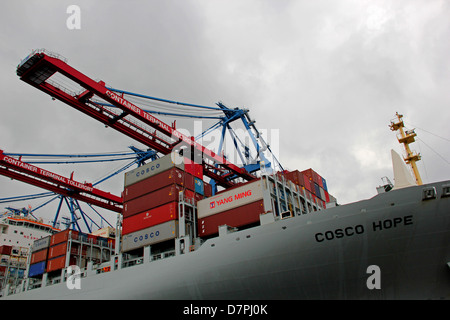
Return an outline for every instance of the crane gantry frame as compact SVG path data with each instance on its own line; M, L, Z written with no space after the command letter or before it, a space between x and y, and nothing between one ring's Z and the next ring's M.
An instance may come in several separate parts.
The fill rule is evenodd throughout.
M170 126L151 115L151 112L143 110L123 97L127 95L139 95L132 93L107 87L103 81L95 81L68 65L67 60L56 54L43 50L35 50L17 66L17 74L20 79L59 100L94 118L107 126L111 127L162 154L168 154L176 149L184 148L185 156L190 154L201 155L200 161L203 167L204 174L210 178L213 185L220 185L226 188L234 185L234 179L239 178L249 181L257 178L251 172L260 170L260 162L245 165L241 168L229 161L222 155L217 154L195 141L194 137L185 136L176 130L174 123ZM60 184L53 185L38 175L25 172L26 163L18 170L10 165L6 168L4 160L0 174L42 187L64 196L77 195L75 198L116 212L120 211L120 198L97 189L92 189L99 193L109 196L100 200L74 189L73 185L84 187L87 184L73 183L69 186ZM223 128L219 151L221 150L226 129L228 128L237 148L237 137L232 135L229 123L240 118L249 132L263 166L270 167L270 163L261 151L270 148L261 138L248 115L248 110L236 109L229 109L221 103L217 103L219 108L206 107L188 104L183 105L200 107L224 111L224 116L219 123ZM76 93L66 89L51 77L56 74L61 74L84 89ZM140 95L144 97L173 103L173 101ZM258 138L262 141L264 148L259 147ZM248 148L246 147L244 154L248 160ZM252 127L256 132L256 139L251 131ZM13 158L3 155L3 160ZM46 174L54 177L59 176L54 174ZM205 115L198 118L210 118ZM241 158L244 162L242 154L238 151ZM62 180L66 178L60 176ZM164 112L155 112L160 114ZM139 164L143 163L142 159Z

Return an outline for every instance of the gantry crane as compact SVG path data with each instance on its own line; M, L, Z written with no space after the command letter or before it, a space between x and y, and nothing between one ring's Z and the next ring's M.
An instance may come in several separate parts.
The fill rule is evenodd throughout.
M53 227L58 228L59 223L58 218L62 207L65 203L70 213L69 222L63 223L69 228L72 224L76 230L82 231L77 221L83 218L87 231L92 232L88 220L101 229L103 221L112 226L93 206L94 205L118 213L122 212L122 198L93 187L127 169L136 163L140 164L147 159L155 159L155 152L151 150L146 151L130 146L133 152L119 152L103 154L85 154L81 155L51 154L7 153L0 150L0 174L50 191L42 193L4 198L0 198L0 203L6 203L51 197L49 200L29 211L31 213L47 205L55 200L60 199L53 222ZM73 171L70 178L63 177L54 173L32 165L33 164L65 164L119 161L133 160L95 183L77 183L73 178ZM85 202L101 219L101 225L97 224L81 207L78 200ZM74 185L86 186L83 191L73 188ZM24 162L22 158L28 159Z
M46 170L6 155L0 149L0 174L21 181L61 194L93 204L97 206L117 212L122 212L122 198L103 191L93 187L90 183L82 183Z
M44 92L103 123L105 126L113 128L150 148L145 157L139 155L138 150L134 150L137 155L136 160L113 174L116 174L135 163L142 164L149 158L156 159L157 153L168 154L176 149L183 150L183 155L202 164L204 175L212 178L210 182L213 186L220 185L226 188L235 184L234 179L241 178L248 181L257 178L251 173L263 168L271 168L271 162L265 158L263 151L267 150L271 152L270 147L262 138L248 114L248 110L239 108L229 109L222 102L217 103L218 108L183 103L130 92L107 87L103 81L95 81L68 65L67 60L56 54L43 50L35 50L17 66L17 75L24 81ZM11 165L0 173L42 187L62 195L77 195L74 198L118 212L120 206L118 197L113 196L104 198L100 201L90 195L70 187L73 183L69 186L60 184L55 186L32 175L23 173L24 163L21 173L13 172ZM153 113L172 116L219 119L217 123L197 137L187 137L176 130L175 122L170 126L151 115ZM221 111L225 115L213 117L199 115L189 115L171 112L145 110L130 101L134 97L190 107ZM256 157L251 160L248 146L243 145L230 126L230 122L241 120L249 134L257 153ZM241 168L228 161L222 154L223 143L227 128L244 166ZM199 144L195 140L221 126L223 127L218 154ZM65 86L68 81L76 84L80 90L72 91ZM243 152L238 150L238 141L242 144ZM94 194L103 193L96 188Z
M185 147L190 155L197 155L192 160L198 161L197 157L200 155L204 174L214 180L223 187L230 187L235 184L231 180L235 177L240 177L248 181L257 178L244 168L239 167L195 141L194 137L188 137L176 130L174 124L170 125L166 124L149 113L144 111L111 88L106 87L104 81L95 81L67 64L61 57L42 50L37 50L22 61L17 68L17 74L22 80L38 89L86 114L108 126L119 131L162 154L170 154L175 147ZM57 72L82 87L83 91L77 94L64 90L64 86L52 81L46 81ZM117 108L106 107L103 103L108 103ZM153 133L151 128L156 129Z

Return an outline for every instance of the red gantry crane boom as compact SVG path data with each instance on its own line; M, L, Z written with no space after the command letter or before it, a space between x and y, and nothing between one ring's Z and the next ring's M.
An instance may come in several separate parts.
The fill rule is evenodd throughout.
M108 88L103 81L95 81L68 65L61 57L42 50L38 50L33 52L17 66L17 75L24 81L55 98L71 106L108 126L113 128L151 148L163 154L169 154L177 146L184 145L190 148L194 153L202 155L202 163L205 175L211 178L224 187L231 187L234 183L228 177L234 176L241 177L248 181L255 179L254 175L228 161L223 156L218 155L178 131L172 126L166 124ZM51 81L55 74L60 74L74 82L83 89L79 93L68 92L58 81ZM108 107L97 101L105 101L117 108Z
M76 181L54 173L5 155L0 149L0 174L8 177L52 191L56 193L89 203L110 210L121 213L123 204L122 198L95 188L90 183L81 183Z

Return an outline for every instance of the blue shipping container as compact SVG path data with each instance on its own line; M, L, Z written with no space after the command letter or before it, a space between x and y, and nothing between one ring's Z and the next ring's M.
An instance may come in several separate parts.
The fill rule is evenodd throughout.
M204 195L204 185L203 180L199 179L195 177L194 179L195 185L195 192L200 194L203 195Z
M46 266L46 261L43 261L38 263L30 265L28 276L31 277L43 274L45 272Z
M316 196L321 199L321 197L320 186L318 184L314 183L315 193Z
M326 185L326 181L323 177L322 179L323 189L328 192L327 183Z

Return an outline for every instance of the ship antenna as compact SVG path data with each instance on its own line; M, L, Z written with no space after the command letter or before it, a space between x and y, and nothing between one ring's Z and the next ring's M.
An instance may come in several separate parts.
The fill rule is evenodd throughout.
M392 131L400 131L400 136L397 135L398 142L403 144L406 151L406 157L404 157L404 161L411 166L414 174L417 185L422 185L423 183L418 170L416 163L417 161L421 160L420 154L411 151L408 145L415 141L414 137L417 135L414 131L414 129L405 131L404 129L403 115L396 112L397 119L391 120L391 124L389 126Z

